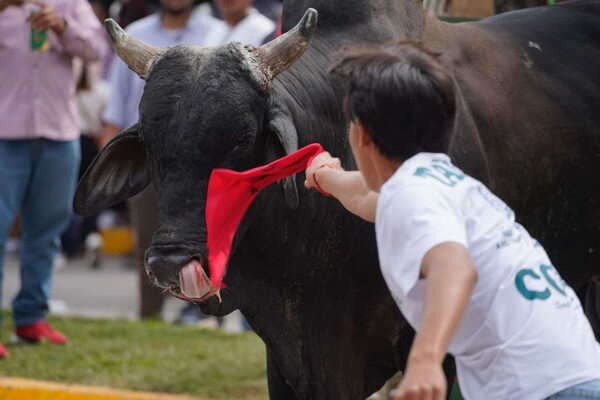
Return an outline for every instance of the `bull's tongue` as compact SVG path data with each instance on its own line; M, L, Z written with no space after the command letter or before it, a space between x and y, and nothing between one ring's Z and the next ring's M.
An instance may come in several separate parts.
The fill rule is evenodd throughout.
M210 282L201 265L198 261L194 260L181 269L179 274L181 294L191 299L200 299L211 291L211 287Z

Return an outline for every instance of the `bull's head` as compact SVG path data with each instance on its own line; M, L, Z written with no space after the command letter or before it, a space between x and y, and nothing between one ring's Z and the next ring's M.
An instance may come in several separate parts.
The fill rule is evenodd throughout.
M105 23L116 52L123 61L147 83L140 105L140 117L138 123L119 134L101 151L80 182L74 201L75 212L82 215L91 215L138 193L152 181L158 192L158 224L151 247L145 253L146 270L157 286L168 288L174 295L188 299L198 300L208 295L205 207L209 177L214 168L246 169L263 161L265 152L282 155L297 149L297 135L289 115L283 113L271 94L272 79L292 65L308 48L316 27L317 12L310 8L295 28L273 41L258 48L234 43L212 48L182 45L163 50L144 43L130 36L110 19ZM298 200L295 183L283 184L286 203L296 207Z

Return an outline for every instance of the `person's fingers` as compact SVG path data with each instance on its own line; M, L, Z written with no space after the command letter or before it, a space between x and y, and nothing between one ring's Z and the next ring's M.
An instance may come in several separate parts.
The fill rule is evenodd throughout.
M52 12L54 9L52 6L46 3L41 2L41 3L38 4L40 8L39 9L37 13L37 14L42 15L46 15Z
M52 23L52 19L42 16L38 17L40 18L32 19L31 24L34 29L40 30L44 30L48 29L51 25Z
M326 159L327 160L328 160L332 158L329 152L325 151L316 156L312 163L312 165L320 165L324 163Z
M30 17L29 19L32 25L35 24L39 24L46 16L46 12L45 14L44 8L40 8L39 10L34 12Z
M41 12L37 12L30 17L30 21L32 24L39 25L45 20L47 19L47 15L46 15Z
M41 4L38 4L40 8L36 11L33 14L30 18L31 21L37 21L50 17L56 17L57 15L55 9L50 5L43 3L39 3Z
M32 27L39 30L45 30L53 27L60 23L60 17L55 13L53 12L49 14L40 15L38 18L32 19Z
M425 385L412 385L414 386L399 388L395 398L395 400L444 400L441 398L436 395L437 391L433 386Z
M416 393L414 389L415 388L404 388L398 391L400 392L397 395L395 400L417 400Z
M307 172L304 184L307 189L310 189L314 187L313 175L314 171L311 171L309 174L307 170Z
M421 390L421 399L426 400L435 400L435 390L433 385L429 385L431 386L422 387Z
M412 393L411 388L407 387L407 385L400 384L397 390L397 392L394 400L411 400Z
M443 388L437 387L435 387L434 390L433 397L431 397L435 400L445 400L446 398L446 392Z

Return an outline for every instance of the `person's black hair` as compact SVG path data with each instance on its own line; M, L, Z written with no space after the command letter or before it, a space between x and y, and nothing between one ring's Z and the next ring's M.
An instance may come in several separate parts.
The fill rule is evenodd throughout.
M355 122L360 121L382 155L388 158L405 160L420 152L447 152L454 127L456 108L454 81L452 77L440 64L439 54L430 51L419 41L410 40L390 42L377 47L347 47L337 53L336 60L329 68L330 74L340 79L345 85L344 110L348 119Z

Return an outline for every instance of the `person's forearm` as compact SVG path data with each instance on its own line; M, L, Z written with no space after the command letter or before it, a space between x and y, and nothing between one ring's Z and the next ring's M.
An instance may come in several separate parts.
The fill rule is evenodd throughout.
M87 2L77 3L77 9L68 14L63 16L66 23L65 28L59 38L62 45L67 53L73 56L76 56L87 62L98 61L107 49L105 37L106 34L103 27L100 23Z
M458 327L466 309L477 278L477 272L463 246L453 243L443 243L437 251L436 259L427 265L427 255L424 261L423 272L426 276L426 284L425 305L423 317L409 356L409 363L430 362L438 364L442 362L446 354L448 346Z
M323 167L316 172L316 178L322 190L330 194L338 200L347 210L360 217L370 222L374 222L375 220L378 193L372 192L367 186L362 175L359 171L347 171Z

